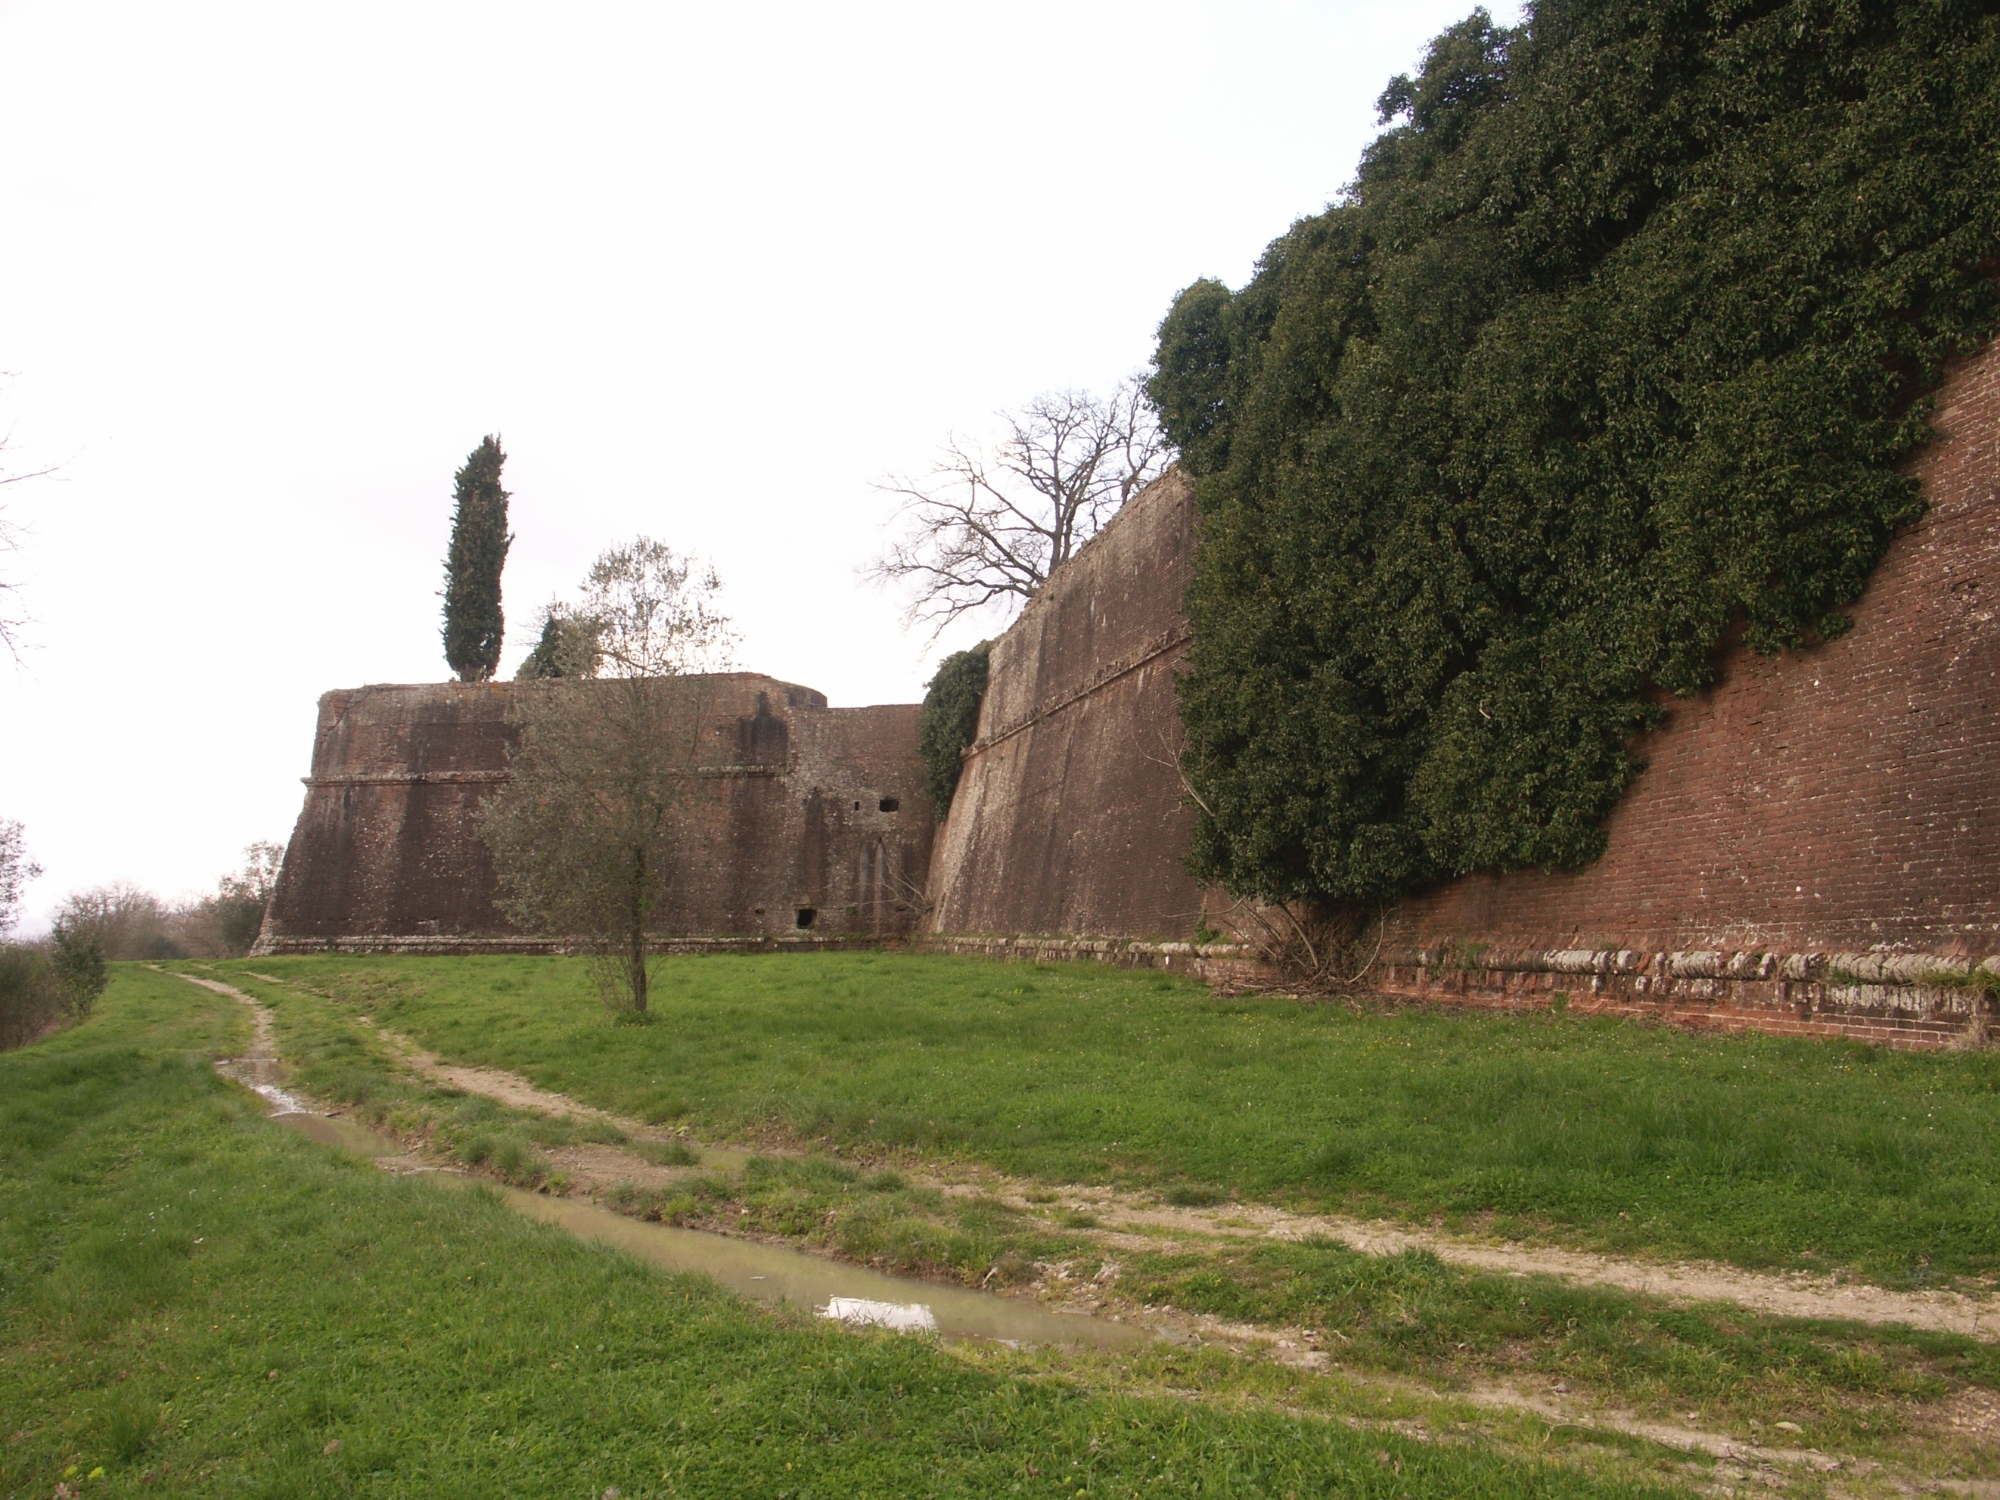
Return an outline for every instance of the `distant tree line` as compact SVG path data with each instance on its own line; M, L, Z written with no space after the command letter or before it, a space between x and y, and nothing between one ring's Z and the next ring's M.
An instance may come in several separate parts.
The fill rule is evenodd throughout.
M128 882L114 882L71 893L57 909L48 938L35 942L0 942L0 1049L22 1045L56 1028L86 1018L107 980L107 962L230 957L245 954L256 940L283 855L282 847L262 840L246 847L242 869L221 878L212 894L172 903ZM20 824L0 819L0 934L14 930L25 882L38 872L26 854Z

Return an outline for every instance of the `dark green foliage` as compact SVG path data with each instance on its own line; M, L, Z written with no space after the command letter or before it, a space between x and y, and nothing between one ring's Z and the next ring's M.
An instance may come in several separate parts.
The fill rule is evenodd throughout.
M1916 483L1897 470L1927 436L1923 400L1947 361L1991 335L2000 303L2000 23L1991 6L1936 0L1698 4L1680 0L1544 0L1514 32L1477 13L1435 40L1419 77L1395 79L1380 101L1387 121L1346 199L1277 239L1241 292L1204 280L1185 290L1163 324L1151 392L1197 486L1205 542L1187 604L1196 632L1182 694L1190 772L1203 800L1192 866L1241 894L1372 903L1477 868L1580 866L1602 851L1601 821L1641 767L1629 748L1669 695L1698 691L1735 634L1762 652L1808 647L1835 635L1893 534L1922 514Z
M253 894L239 890L224 893L215 899L218 936L225 953L230 956L239 956L248 952L259 934L267 902Z
M86 927L73 927L58 922L53 930L49 951L49 967L65 1012L74 1020L82 1020L89 1015L109 982L106 960L94 929Z
M577 677L595 677L599 673L602 654L600 643L602 628L598 622L551 607L544 615L540 636L516 673L517 680L544 680Z
M35 949L16 945L0 945L0 1052L32 1042L57 1024L62 1015L60 990L53 980L46 956Z
M107 984L107 970L96 929L58 923L46 950L18 945L0 946L0 1050L22 1046L59 1027L87 1019Z
M512 539L507 530L507 492L500 484L505 455L496 436L488 435L455 475L455 512L446 565L443 639L447 663L462 681L489 681L498 669L504 626L501 598L501 574Z
M960 772L963 753L976 737L980 708L987 681L990 643L946 656L927 687L920 719L920 748L926 764L926 788L938 817L942 817L953 799Z

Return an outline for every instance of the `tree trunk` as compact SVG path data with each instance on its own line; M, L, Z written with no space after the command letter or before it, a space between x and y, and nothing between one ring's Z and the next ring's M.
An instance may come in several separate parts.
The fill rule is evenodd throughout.
M645 1014L648 1006L648 982L646 940L644 925L646 912L645 887L648 872L644 847L635 847L633 851L633 878L628 905L628 932L631 1000L634 1013Z

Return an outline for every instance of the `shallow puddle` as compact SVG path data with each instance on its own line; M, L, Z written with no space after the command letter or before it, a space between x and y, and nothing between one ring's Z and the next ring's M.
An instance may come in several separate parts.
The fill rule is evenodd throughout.
M669 1269L702 1273L744 1297L767 1302L787 1301L851 1323L934 1332L946 1337L1123 1348L1145 1343L1158 1335L1143 1327L1084 1315L1051 1313L1021 1299L900 1277L787 1249L710 1233L631 1219L594 1205L508 1188L501 1190L507 1201L524 1215L565 1228L583 1238L612 1245Z
M821 1316L855 1325L928 1332L951 1338L1118 1349L1137 1346L1162 1336L1145 1327L1079 1314L1050 1313L1023 1299L895 1276L777 1246L629 1218L588 1203L499 1186L504 1201L525 1216L566 1229L581 1238L618 1248L667 1269L706 1275L730 1291L756 1301L810 1307ZM315 1114L277 1084L278 1064L259 1044L247 1058L218 1062L219 1071L253 1089L270 1103L273 1121L319 1143L373 1159L403 1156L406 1150L394 1137L354 1121ZM439 1177L471 1184L480 1180L440 1172ZM704 1151L703 1158L740 1154Z

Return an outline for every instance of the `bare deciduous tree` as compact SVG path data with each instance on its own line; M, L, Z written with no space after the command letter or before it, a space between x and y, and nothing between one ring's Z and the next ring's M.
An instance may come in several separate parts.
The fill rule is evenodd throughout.
M153 893L122 879L67 895L56 912L56 927L88 938L105 958L115 961L171 959L189 957L181 932L182 914Z
M1005 435L990 445L948 438L935 470L920 480L897 477L877 487L898 498L902 533L868 571L872 579L910 591L909 621L930 623L936 632L963 614L996 605L1016 612L1129 498L1161 474L1173 456L1136 377L1120 383L1108 396L1070 390L1039 396L1019 412L1004 414Z
M596 956L606 998L615 1010L644 1014L648 1001L648 937L651 915L673 855L679 816L697 765L710 685L699 675L725 666L735 637L717 603L719 582L714 573L649 538L603 554L586 580L582 599L568 616L592 622L598 681L555 676L523 683L513 718L520 736L509 761L510 780L483 805L481 832L495 856L503 910L518 927L576 940Z
M0 818L0 934L14 927L26 885L41 873L39 866L27 855L23 826L17 821Z
M0 576L0 643L18 663L20 659L20 631L29 622L18 606L19 584L13 579ZM0 506L0 553L18 553L20 546L21 528L6 518L4 506ZM0 472L0 487L12 485L55 473L53 466L31 471L11 474ZM0 438L0 452L4 452L7 445L5 438Z

